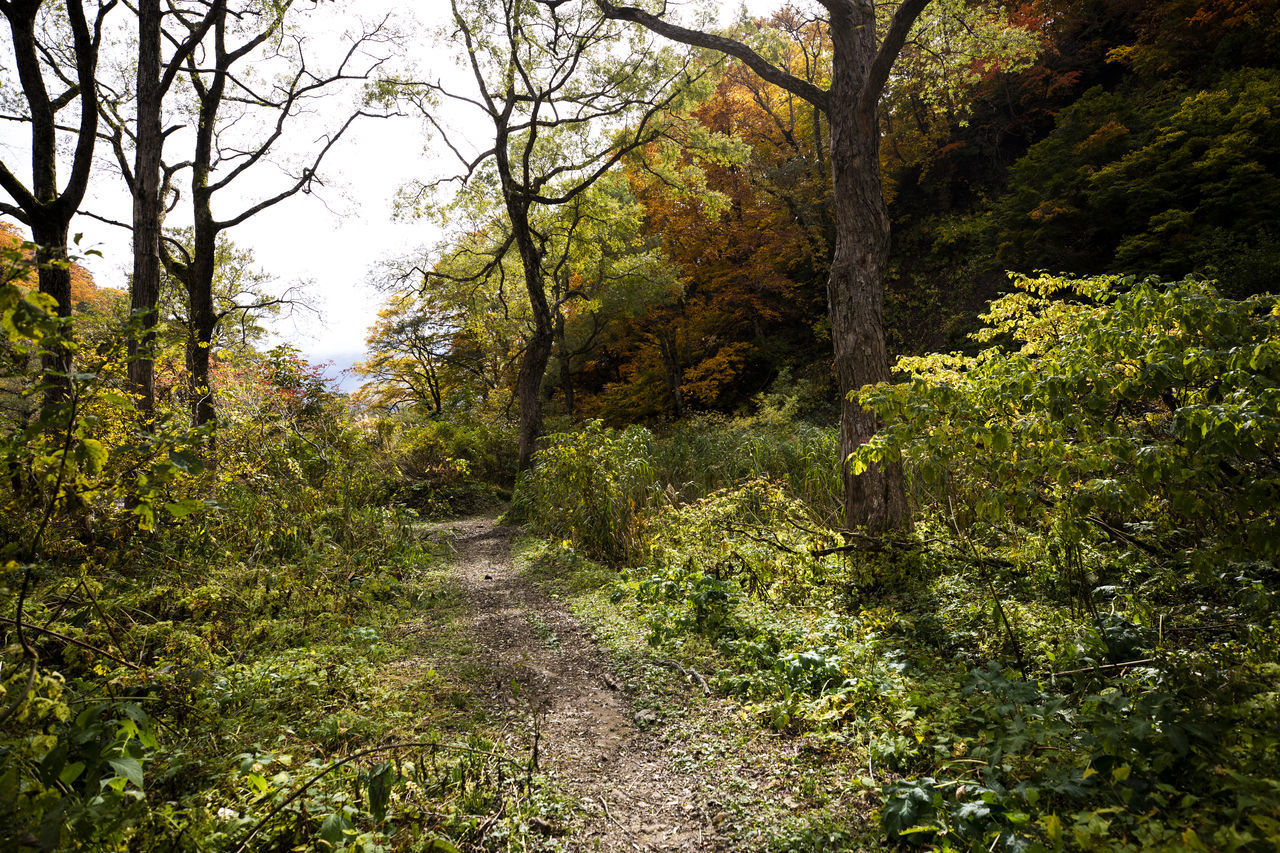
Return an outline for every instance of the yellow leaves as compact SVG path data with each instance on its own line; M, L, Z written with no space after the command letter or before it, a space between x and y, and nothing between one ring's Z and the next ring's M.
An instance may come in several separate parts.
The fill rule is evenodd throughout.
M1102 156L1112 149L1118 141L1122 141L1129 135L1130 129L1114 119L1102 125L1084 140L1075 146L1075 152L1085 157L1095 157Z
M1051 842L1056 846L1062 843L1062 837L1063 825L1061 820L1055 813L1042 816L1038 821L1045 830L1046 834Z
M706 405L713 406L725 388L735 381L747 363L749 355L754 351L754 345L748 342L734 342L725 345L714 355L687 371L684 377L684 387L687 393Z
M1056 200L1048 199L1043 201L1030 211L1028 215L1033 222L1046 223L1063 216L1071 216L1079 213L1078 209L1073 206L1064 204Z

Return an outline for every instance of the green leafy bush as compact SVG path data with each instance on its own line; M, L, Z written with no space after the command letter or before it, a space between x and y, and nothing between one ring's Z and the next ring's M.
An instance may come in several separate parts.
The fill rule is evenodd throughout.
M487 422L459 423L447 420L427 420L400 425L390 421L382 431L398 433L383 439L387 450L395 461L399 482L392 493L395 500L432 516L440 517L471 512L493 504L501 491L510 486L515 477L516 447L514 431L510 426Z
M571 540L591 557L616 565L639 553L642 513L657 491L650 450L654 438L646 428L633 427L621 432L604 427L599 421L592 421L576 432L548 436L533 465L518 484L511 517L529 520L540 530L552 536Z
M1017 291L992 303L980 341L1007 341L973 357L937 356L903 359L898 366L912 375L910 382L865 390L861 399L883 418L887 426L854 457L856 467L891 458L903 458L912 474L917 499L923 507L946 515L951 527L997 533L1001 524L1017 523L1072 550L1084 540L1109 539L1157 556L1181 553L1206 577L1226 559L1275 559L1280 543L1280 317L1274 297L1223 298L1209 282L1193 279L1171 284L1115 278L1070 280L1048 277L1013 279Z

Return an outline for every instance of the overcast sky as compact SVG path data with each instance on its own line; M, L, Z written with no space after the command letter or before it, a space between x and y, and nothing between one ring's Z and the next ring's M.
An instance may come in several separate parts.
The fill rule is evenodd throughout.
M394 221L392 214L395 192L407 181L445 169L442 150L427 145L418 119L371 119L355 126L331 152L321 170L325 186L311 195L299 194L226 233L238 247L251 249L260 267L274 275L278 291L301 282L305 301L314 311L301 310L275 323L278 337L297 346L313 362L333 362L332 376L363 356L367 328L374 322L383 297L371 286L371 274L382 260L406 255L435 242L439 236L426 221ZM103 255L85 260L99 285L124 289L131 264L128 232L82 216L72 224L73 233L84 233L81 249L97 248ZM94 178L86 208L111 218L128 222L131 202L121 180L104 162ZM0 158L25 167L25 128L7 123L0 130ZM409 30L423 33L443 24L449 7L441 0L419 4ZM458 74L448 44L420 47L432 77ZM323 131L324 113L292 128L291 142L301 152ZM405 5L392 0L365 0L353 5L368 17ZM316 39L337 42L346 19L320 20ZM774 0L752 0L745 5L756 15L780 5ZM719 4L724 21L741 13L741 2ZM256 200L270 192L254 193L246 182L242 198ZM167 224L186 224L177 210ZM338 98L332 109L346 109L346 102ZM237 200L227 205L219 215L240 204ZM29 167L17 170L19 177L29 174Z

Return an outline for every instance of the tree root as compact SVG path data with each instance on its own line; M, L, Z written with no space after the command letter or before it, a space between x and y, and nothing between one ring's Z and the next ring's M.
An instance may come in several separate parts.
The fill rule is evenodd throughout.
M678 672L689 681L697 683L702 689L704 695L710 696L712 692L705 678L695 670L685 667L674 661L666 659L654 659L649 662L655 665L670 669Z

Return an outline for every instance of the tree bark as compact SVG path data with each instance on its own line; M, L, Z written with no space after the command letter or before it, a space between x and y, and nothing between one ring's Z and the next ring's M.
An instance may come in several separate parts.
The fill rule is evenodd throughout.
M191 179L193 238L189 265L184 268L183 282L187 289L190 327L186 349L193 426L199 427L208 424L216 426L216 411L211 388L211 362L213 338L217 320L213 297L217 239L222 227L213 217L210 177L214 155L214 139L216 124L226 85L229 63L225 45L226 18L225 3L219 2L219 15L214 23L214 72L207 87L197 86L200 104Z
M69 222L61 217L45 215L31 217L32 238L38 247L36 253L38 285L40 291L56 299L58 316L68 318L72 315L71 290L71 275L67 250L69 230ZM70 391L70 384L65 375L72 369L73 353L69 340L60 340L52 343L43 358L43 368L48 386L45 396L46 403L62 401Z
M210 164L212 160L213 130L225 85L225 75L218 73L202 98L191 184L192 204L194 218L190 265L185 268L184 282L188 294L190 332L187 343L187 359L191 397L192 422L194 426L216 425L216 411L211 388L211 359L214 334L218 320L213 297L217 239L221 230L212 213L212 193L209 187Z
M572 419L575 406L575 395L571 372L572 360L573 353L570 352L566 341L565 318L562 311L557 311L555 318L555 340L558 353L558 361L560 369L560 384L562 393L564 397L566 414Z
M70 269L67 263L69 226L83 199L91 170L98 124L95 78L102 19L112 4L100 8L92 29L85 16L82 0L66 0L67 19L71 29L75 84L54 100L48 93L42 69L42 51L36 36L36 23L43 0L11 0L0 4L0 12L9 22L14 59L22 94L31 115L31 182L28 190L6 164L0 161L0 186L16 203L0 205L0 209L28 224L38 248L38 289L56 299L58 316L72 316ZM79 99L81 113L67 182L60 191L57 177L58 151L56 113L73 98ZM45 395L46 403L62 400L70 390L66 374L73 364L73 349L69 342L55 344L43 362L49 387Z
M155 410L154 353L161 273L160 242L163 202L160 195L160 174L163 139L161 121L162 84L160 76L161 60L161 10L159 0L140 0L138 9L139 23L139 59L138 63L136 145L133 191L133 265L131 295L131 313L138 327L129 342L129 377L139 400L139 407L148 420Z
M878 431L877 418L857 401L856 393L862 386L888 381L891 375L883 330L883 295L890 250L890 226L880 175L878 114L873 101L868 108L860 99L877 48L873 12L867 7L833 7L831 25L833 52L831 104L850 106L829 111L830 138L836 242L827 291L837 376L842 397L840 445L846 524L880 531L900 527L906 520L905 490L900 466L871 466L860 476L853 475L847 458Z
M775 66L741 42L675 25L641 9L614 6L607 0L595 0L606 17L630 21L676 41L721 52L739 59L765 80L805 100L827 115L830 135L828 153L832 169L836 240L828 287L828 305L835 356L835 367L842 398L840 438L846 525L883 532L909 523L901 465L872 466L860 476L853 476L847 457L874 435L878 427L875 416L850 397L864 385L886 381L891 377L882 324L884 278L889 258L889 223L880 176L878 102L891 70L914 23L930 0L901 0L882 42L877 42L875 3L870 0L819 0L829 13L833 55L831 88L826 91Z
M217 414L212 391L211 372L213 340L218 320L213 299L214 257L217 232L209 228L201 229L198 223L193 254L194 261L187 284L190 328L186 351L190 382L192 422L194 426L216 425Z
M683 397L682 386L683 369L677 332L673 331L668 335L660 335L658 339L659 350L664 364L666 383L670 394L675 418L680 419L687 413Z
M543 251L529 223L529 202L509 180L510 164L506 162L506 143L504 139L498 148L499 173L504 177L504 192L514 237L521 259L534 325L522 359L516 382L516 396L519 408L518 419L518 466L520 470L528 469L542 426L542 405L541 386L553 347L554 335L553 319L546 295L542 264Z

